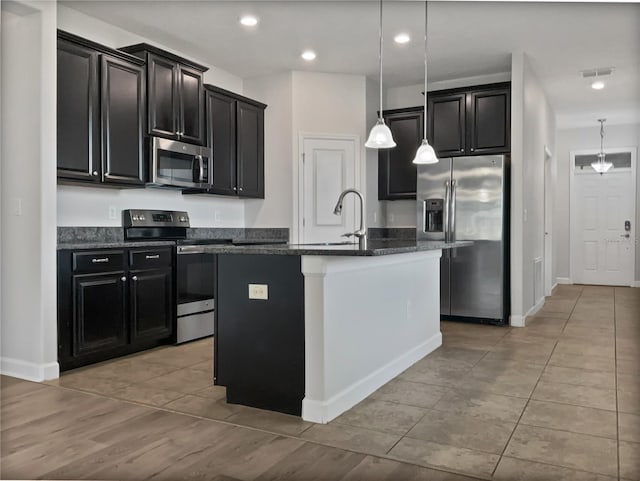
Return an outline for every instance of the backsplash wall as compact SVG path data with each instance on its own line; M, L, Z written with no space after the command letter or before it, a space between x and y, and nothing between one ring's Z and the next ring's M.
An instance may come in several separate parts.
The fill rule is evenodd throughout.
M122 210L135 209L183 210L189 212L191 227L244 227L244 200L210 195L193 195L183 196L179 190L153 188L135 189L117 189L59 185L57 189L57 226L93 226L114 227L122 225ZM116 213L115 218L110 218L110 210Z

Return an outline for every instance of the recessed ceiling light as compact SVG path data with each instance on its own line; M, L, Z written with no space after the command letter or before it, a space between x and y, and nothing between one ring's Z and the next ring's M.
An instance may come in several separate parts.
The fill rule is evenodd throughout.
M600 90L604 88L605 87L605 83L603 81L597 80L598 81L594 81L591 85L592 89L596 90Z
M311 61L315 59L316 58L316 54L314 51L310 50L307 50L303 52L301 56L303 59L307 61Z
M240 18L240 22L242 25L252 27L257 25L258 21L258 20L255 16L247 15Z
M394 38L394 41L399 44L404 44L409 42L410 41L410 37L408 34L404 33L399 33L401 34L397 34Z

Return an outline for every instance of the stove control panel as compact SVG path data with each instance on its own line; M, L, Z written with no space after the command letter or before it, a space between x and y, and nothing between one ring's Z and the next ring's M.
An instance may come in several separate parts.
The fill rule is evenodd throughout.
M188 212L182 211L145 210L135 209L123 210L123 227L127 228L130 227L190 227Z

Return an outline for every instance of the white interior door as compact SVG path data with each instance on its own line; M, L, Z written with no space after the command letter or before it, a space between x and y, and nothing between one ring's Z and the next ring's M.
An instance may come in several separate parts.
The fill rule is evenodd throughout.
M357 186L356 163L356 140L325 137L302 137L303 157L303 172L301 200L301 232L300 243L331 242L338 242L347 240L341 235L355 230L355 196L349 194L343 205L342 215L334 215L333 210L340 194L344 189Z
M574 283L608 285L633 285L635 260L635 169L613 169L601 176L589 168L582 171L574 170L572 190L571 221L571 256L572 275Z

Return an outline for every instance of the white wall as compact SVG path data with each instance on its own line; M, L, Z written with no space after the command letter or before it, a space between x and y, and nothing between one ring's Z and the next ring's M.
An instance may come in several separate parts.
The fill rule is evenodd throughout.
M534 259L544 257L545 224L544 220L545 212L545 146L553 153L555 149L555 115L540 82L532 68L527 56L525 54L524 73L524 120L523 153L524 220L523 243L523 309L525 313L544 298L544 284L538 293L538 298L534 298ZM550 162L555 163L553 156ZM552 251L547 254L552 256Z
M0 371L4 374L35 380L51 379L58 376L57 351L56 306L55 158L56 144L56 11L54 2L3 2L2 7L2 40L1 44L2 74L1 87L2 121L1 143L2 165L1 192L2 221L1 256L2 260L1 353Z
M525 53L517 52L512 55L512 83L511 198L511 319L513 325L521 325L526 315L544 296L543 285L538 299L534 299L534 259L544 256L544 195L545 145L553 153L555 149L555 116L544 91Z
M265 199L255 199L246 201L245 212L246 227L291 227L293 216L293 202L292 191L293 187L292 164L292 140L293 130L292 126L293 102L292 94L293 72L287 72L282 74L259 78L245 79L244 83L245 95L268 105L265 111L265 133L264 137L265 161Z
M422 94L424 90L424 83L400 87L394 87L386 89L384 100L384 109L391 109L420 106L424 104L424 98ZM510 72L501 73L430 82L428 82L427 90L430 92L440 90L502 82L507 82L511 80L511 76Z
M555 194L556 202L554 225L555 234L554 241L554 256L556 260L556 274L559 279L570 279L570 219L569 215L570 203L570 152L574 150L600 149L599 125L594 117L592 128L558 129L557 134L558 182ZM640 147L640 124L625 124L621 125L611 124L611 118L605 125L605 148L628 147ZM640 242L636 242L636 260L635 277L636 281L640 281ZM636 201L636 222L635 226L636 236L638 236L640 221L640 197ZM640 174L637 178L637 195L640 196Z
M385 203L378 201L378 149L365 149L366 179L366 207L368 226L373 227L387 226L387 221L384 208ZM366 137L378 118L377 112L379 109L379 83L366 78ZM367 141L365 137L362 141Z
M245 223L245 200L226 198L222 196L182 196L179 191L152 189L111 189L69 186L58 186L57 207L59 226L120 226L122 222L120 213L122 209L138 208L184 210L189 211L192 227L243 227ZM62 5L58 5L58 28L114 48L141 42L150 43L205 65L211 69L204 74L205 82L242 94L243 90L243 82L241 78L203 62L186 52L182 52L169 45L164 45L89 16ZM115 219L109 217L109 208L115 208L118 213Z

